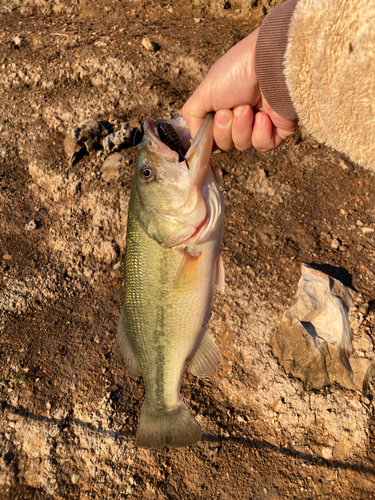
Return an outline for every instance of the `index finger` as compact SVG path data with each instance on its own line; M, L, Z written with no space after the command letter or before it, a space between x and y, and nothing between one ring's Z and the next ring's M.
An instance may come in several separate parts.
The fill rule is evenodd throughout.
M205 117L209 112L214 111L212 107L207 105L203 97L204 93L202 91L202 83L187 101L184 105L182 109L182 115L186 122L190 130L192 138L194 138L200 127Z

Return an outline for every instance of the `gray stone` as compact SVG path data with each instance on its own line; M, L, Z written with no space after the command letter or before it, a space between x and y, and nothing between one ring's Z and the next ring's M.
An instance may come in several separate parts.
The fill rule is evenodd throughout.
M103 138L112 132L113 128L111 124L105 121L98 122L97 120L90 118L85 121L70 129L68 131L64 141L64 147L69 159L71 165L73 165L79 161L83 156L99 149L102 147Z
M127 123L122 125L120 130L109 135L103 140L103 149L108 152L112 152L120 150L133 145L132 143L133 141L134 133L136 129L132 127Z
M352 352L352 340L348 315L348 310L353 304L356 292L347 288L339 281L304 264L302 264L302 276L298 284L297 299L296 303L284 313L281 326L271 339L272 351L287 372L304 381L306 387L318 389L330 384L335 383L352 390L359 386L354 381L353 372L349 362L349 358Z

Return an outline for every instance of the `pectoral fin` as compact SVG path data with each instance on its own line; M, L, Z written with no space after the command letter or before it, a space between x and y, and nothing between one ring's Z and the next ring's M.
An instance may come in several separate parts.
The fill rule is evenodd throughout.
M221 250L217 258L216 265L216 274L215 281L218 287L223 291L224 291L225 287L225 274L222 256Z
M125 326L125 313L123 307L120 317L118 326L117 339L118 346L121 354L125 363L126 370L130 377L137 380L141 374L141 370L140 363L138 356L133 347L128 337Z
M202 378L208 376L213 372L220 366L222 359L219 349L216 345L208 330L206 329L203 336L201 343L198 348L195 354L188 364L189 370L194 376Z
M199 272L200 274L201 256L201 252L192 253L187 249L185 249L185 252L177 273L174 285L174 288L178 288L188 286L194 286L194 284L198 282Z

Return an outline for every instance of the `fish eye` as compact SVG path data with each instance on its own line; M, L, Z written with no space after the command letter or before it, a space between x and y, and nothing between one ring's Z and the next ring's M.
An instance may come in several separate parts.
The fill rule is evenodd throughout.
M152 180L154 177L154 172L152 168L148 166L143 166L140 171L140 175L143 180L148 181Z

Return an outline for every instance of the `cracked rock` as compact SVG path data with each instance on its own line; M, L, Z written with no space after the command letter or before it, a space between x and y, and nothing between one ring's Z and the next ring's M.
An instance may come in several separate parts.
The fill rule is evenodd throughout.
M91 118L68 130L67 134L64 141L64 147L69 159L71 166L76 163L86 155L101 148L103 139L105 137L112 132L113 128L109 122L103 121L98 121L92 118Z
M349 362L352 351L352 339L349 322L348 311L356 297L356 292L346 287L339 281L302 263L302 276L299 282L296 303L284 313L281 326L271 339L273 352L286 371L303 380L307 387L318 389L335 382L349 389L356 389L359 384L358 377L354 380L353 371Z
M112 133L106 137L103 141L103 146L104 150L108 152L112 152L120 150L129 147L133 146L133 140L134 134L136 129L132 127L126 122L119 131Z

